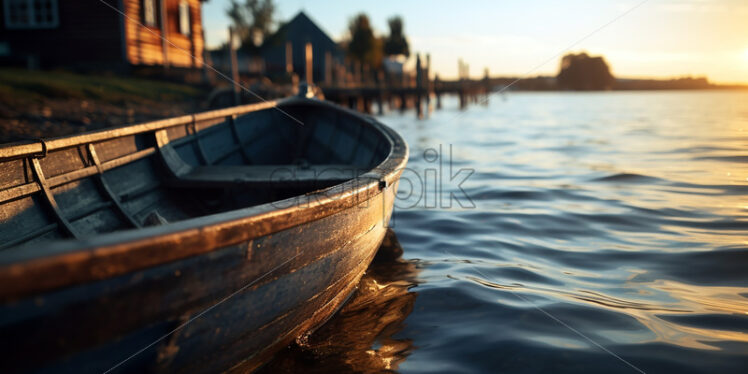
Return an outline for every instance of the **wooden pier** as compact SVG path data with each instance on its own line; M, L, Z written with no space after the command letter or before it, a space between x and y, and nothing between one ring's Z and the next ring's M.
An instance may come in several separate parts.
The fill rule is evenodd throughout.
M460 60L460 78L456 80L440 80L438 74L430 78L430 64L428 56L426 64L422 64L420 56L417 56L415 76L404 73L400 81L372 79L338 83L322 82L318 84L324 94L326 100L366 113L382 114L386 105L389 110L398 110L403 111L410 108L415 109L416 114L420 119L431 109L434 102L436 109L442 109L442 96L447 95L455 95L459 97L459 109L464 109L471 103L486 102L492 89L491 83L486 70L484 79L468 79L467 74L467 68Z
M352 85L342 86L332 85L328 86L320 85L326 100L366 113L372 113L383 114L385 105L390 110L399 110L403 111L409 108L414 108L418 116L422 117L431 106L432 100L434 100L436 109L442 109L442 96L447 95L455 95L459 97L460 108L465 109L469 103L485 102L487 96L490 92L490 87L481 80L470 80L446 81L432 80L425 85L403 86L392 86L384 84L372 85Z
M414 71L402 71L395 73L385 73L384 68L374 69L357 61L346 59L345 63L336 62L327 52L323 60L324 69L316 69L325 73L322 79L316 81L313 74L315 70L312 43L306 43L304 50L304 63L302 72L294 71L291 42L286 43L286 78L293 92L299 81L305 81L307 85L319 87L326 100L368 114L382 114L386 110L399 110L414 109L418 118L423 118L431 109L442 109L442 96L447 95L456 95L459 99L459 108L464 109L471 103L486 103L495 83L489 77L487 68L482 79L469 79L468 65L460 59L458 63L458 78L454 80L441 80L439 75L431 72L430 55L426 54L424 59L417 53ZM235 52L232 48L228 48L231 77L234 82L239 82L241 78L236 67L237 61ZM235 84L232 91L233 100L229 98L228 103L238 104L247 102L246 95L240 94L241 89L239 85ZM230 30L229 37L231 41L234 36ZM277 93L290 90L276 89Z

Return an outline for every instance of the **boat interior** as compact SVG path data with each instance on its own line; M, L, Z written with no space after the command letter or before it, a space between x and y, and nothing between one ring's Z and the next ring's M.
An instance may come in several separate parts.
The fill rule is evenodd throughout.
M42 143L43 153L17 155L0 160L0 249L19 248L62 239L83 239L104 233L170 223L276 201L340 184L374 168L387 158L392 144L385 132L366 117L320 102L297 100L246 112L222 110L137 126L138 130L116 129L58 139Z

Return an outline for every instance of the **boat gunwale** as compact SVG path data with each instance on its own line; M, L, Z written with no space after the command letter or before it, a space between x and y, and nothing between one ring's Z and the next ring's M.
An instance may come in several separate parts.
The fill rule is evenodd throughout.
M231 116L236 116L289 104L298 98L289 98L203 112L158 120L105 129L89 131L74 135L50 138L51 139L41 138L33 142L17 142L5 144L0 144L0 161L6 161L26 157L42 155L50 152L122 137L157 131L191 123Z
M373 118L328 102L295 97L275 101L219 110L146 123L110 130L106 130L47 141L47 151L61 149L141 133L152 132L201 120L244 114L259 110L294 105L312 105L323 106L360 118L365 125L370 126L387 139L390 144L389 153L381 163L366 173L335 186L286 199L210 215L195 217L161 226L127 230L103 234L89 238L51 242L43 250L16 250L12 248L0 252L0 300L14 300L37 293L125 274L241 243L323 218L368 201L393 185L399 178L408 160L408 146L398 133ZM29 149L28 145L10 146L15 158L38 154L37 149ZM0 147L0 160L10 154ZM41 148L45 147L41 143L35 143Z

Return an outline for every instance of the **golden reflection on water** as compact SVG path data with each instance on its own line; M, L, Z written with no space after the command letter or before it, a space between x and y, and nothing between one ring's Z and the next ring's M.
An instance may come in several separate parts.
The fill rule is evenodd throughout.
M414 263L402 259L402 249L393 231L389 230L376 257L361 280L355 293L337 314L318 330L280 353L260 370L261 373L290 372L314 373L319 372L347 372L378 373L383 371L396 370L414 348L412 340L394 337L403 327L404 321L413 309L417 294L408 290L416 284L419 271Z
M647 286L666 292L669 296L678 301L679 307L686 309L681 315L717 314L743 316L748 314L748 299L741 295L748 293L748 288L740 287L701 286L686 284L670 280L658 280ZM638 318L641 323L645 325L659 336L657 340L686 347L715 350L720 349L707 343L712 342L729 341L748 342L748 333L738 331L714 328L703 328L674 323L653 315L645 315Z

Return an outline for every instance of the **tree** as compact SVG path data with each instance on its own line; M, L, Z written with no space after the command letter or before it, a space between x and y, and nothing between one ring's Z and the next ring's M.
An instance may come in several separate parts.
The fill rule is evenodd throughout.
M384 54L389 56L396 55L403 55L408 57L410 53L408 42L403 32L403 22L400 16L396 16L389 19L388 22L390 30L390 33L384 41L383 50Z
M240 3L236 0L231 0L229 7L226 11L227 16L230 18L237 33L242 43L242 48L251 48L259 46L265 37L271 33L274 22L273 17L275 10L275 5L272 0L247 0L243 3Z
M583 52L578 54L567 54L562 58L560 71L557 77L557 82L560 88L564 89L579 90L604 90L611 89L615 80L611 73L607 64L603 57L599 56L592 57Z
M373 68L377 68L381 65L382 55L382 43L380 39L376 38L372 29L367 15L362 13L352 19L349 24L350 40L348 44L348 54L354 59L364 64L367 64Z

